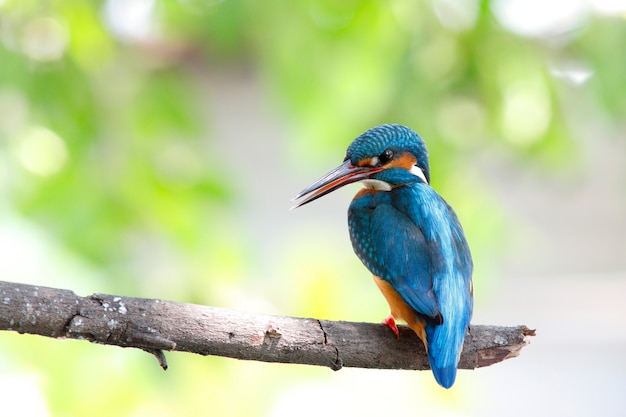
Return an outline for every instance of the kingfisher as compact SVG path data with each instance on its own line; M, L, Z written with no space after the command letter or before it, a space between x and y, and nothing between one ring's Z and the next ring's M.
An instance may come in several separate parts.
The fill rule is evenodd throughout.
M414 331L424 344L432 371L437 382L445 388L450 388L454 382L465 335L468 330L473 309L472 258L462 227L454 211L430 185L430 172L427 149L421 137L410 128L395 124L385 124L368 130L355 139L349 146L343 163L295 196L293 208L300 207L348 184L360 182L364 185L351 202L348 212L349 233L354 251L373 276L374 280L390 307L390 314L383 322L399 337L396 320L403 320Z

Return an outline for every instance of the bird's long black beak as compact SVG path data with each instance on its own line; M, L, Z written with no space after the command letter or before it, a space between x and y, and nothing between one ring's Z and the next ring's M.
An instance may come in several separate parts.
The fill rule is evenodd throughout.
M363 167L353 166L350 160L346 160L344 163L330 171L321 178L295 196L291 201L295 203L291 209L294 209L317 199L331 192L340 188L345 185L367 179L372 175L383 170L381 167Z

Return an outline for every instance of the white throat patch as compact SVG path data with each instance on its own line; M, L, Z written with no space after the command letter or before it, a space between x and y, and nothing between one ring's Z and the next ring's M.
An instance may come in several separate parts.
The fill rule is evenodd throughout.
M424 173L421 168L420 169L417 165L413 165L409 171L410 172L414 175L421 179L425 184L428 184L428 182L426 178Z
M368 179L361 181L364 187L366 188L373 189L379 191L391 191L392 188L390 184L386 182L381 180L371 179Z

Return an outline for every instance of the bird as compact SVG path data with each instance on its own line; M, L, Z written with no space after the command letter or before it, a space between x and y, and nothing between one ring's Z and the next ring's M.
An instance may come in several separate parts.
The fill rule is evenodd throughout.
M311 202L348 184L360 182L363 186L353 199L348 210L348 226L354 252L373 276L374 280L390 307L390 314L383 322L399 337L396 320L404 320L423 342L434 377L438 384L447 389L454 384L463 343L473 312L473 261L463 229L454 210L430 185L430 169L427 148L422 138L410 128L396 124L384 124L365 131L349 145L343 163L300 192L292 200L294 209Z

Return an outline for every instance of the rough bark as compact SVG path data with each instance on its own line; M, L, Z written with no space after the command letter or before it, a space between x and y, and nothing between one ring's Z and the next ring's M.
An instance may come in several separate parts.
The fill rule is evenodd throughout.
M220 308L155 299L148 299L101 294L82 297L69 290L42 287L0 281L0 329L51 337L87 340L95 343L140 348L156 356L163 369L167 368L163 351L180 351L258 361L303 364L323 366L336 370L346 367L393 369L430 369L422 344L412 331L404 326L400 326L400 341L385 325L254 314ZM534 336L534 331L522 326L511 327L472 325L466 338L459 368L472 369L493 364L517 356L522 348L529 343L528 336Z

